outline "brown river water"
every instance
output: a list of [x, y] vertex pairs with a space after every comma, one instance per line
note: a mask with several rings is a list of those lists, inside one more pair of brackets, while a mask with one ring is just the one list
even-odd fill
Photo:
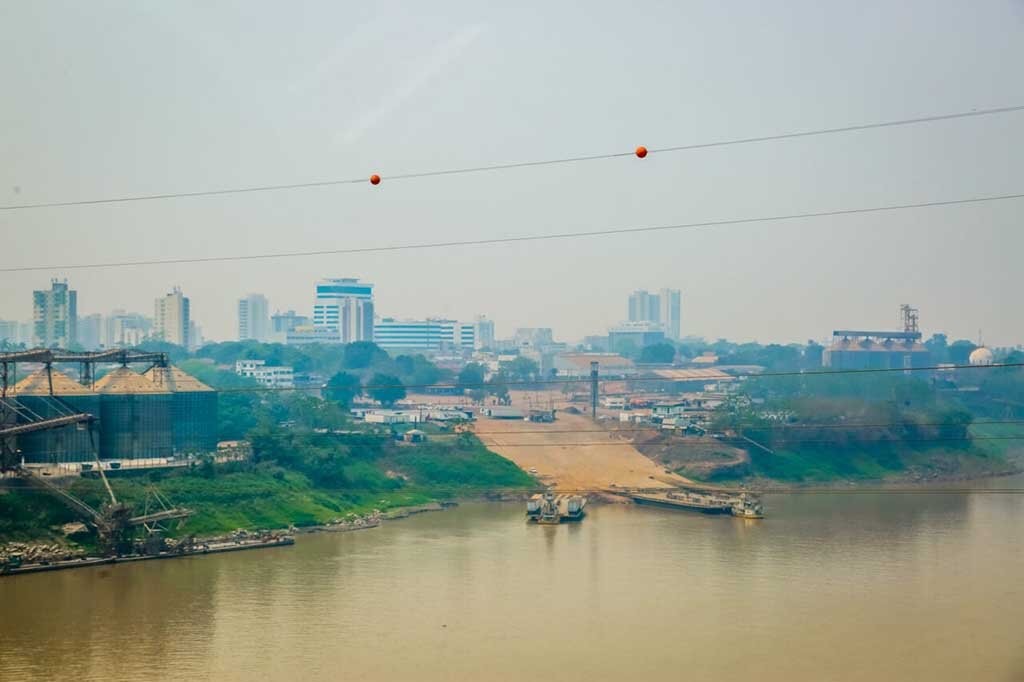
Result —
[[[559, 680], [1024, 680], [1024, 494], [769, 495], [765, 521], [747, 521], [642, 507], [592, 506], [583, 523], [543, 528], [525, 524], [522, 505], [473, 503], [448, 512], [423, 514], [367, 531], [303, 536], [290, 548], [0, 578], [0, 680], [272, 680]], [[993, 481], [990, 486], [1024, 488], [1024, 476]]]

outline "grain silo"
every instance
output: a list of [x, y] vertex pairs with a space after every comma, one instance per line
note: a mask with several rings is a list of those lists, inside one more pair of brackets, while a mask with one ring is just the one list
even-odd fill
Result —
[[172, 394], [126, 367], [121, 367], [96, 380], [93, 388], [100, 396], [100, 415], [101, 421], [100, 454], [105, 459], [136, 459], [172, 456], [171, 411]]
[[218, 395], [216, 391], [177, 367], [153, 367], [142, 375], [159, 388], [168, 391], [172, 394], [171, 411], [173, 450], [180, 454], [193, 454], [215, 452], [217, 445], [217, 423]]
[[[65, 416], [75, 413], [87, 413], [99, 418], [101, 409], [99, 396], [58, 370], [51, 370], [49, 376], [46, 369], [42, 368], [18, 382], [8, 394], [14, 398], [20, 414], [18, 420], [23, 423]], [[16, 445], [26, 463], [56, 463], [90, 461], [95, 457], [92, 443], [87, 425], [81, 424], [18, 435]], [[98, 446], [99, 433], [94, 423], [94, 437]]]

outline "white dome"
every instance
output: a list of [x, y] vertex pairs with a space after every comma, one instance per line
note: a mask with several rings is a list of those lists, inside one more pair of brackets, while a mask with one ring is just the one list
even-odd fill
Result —
[[970, 365], [992, 365], [994, 360], [992, 351], [985, 347], [979, 347], [972, 352], [969, 357], [969, 361]]

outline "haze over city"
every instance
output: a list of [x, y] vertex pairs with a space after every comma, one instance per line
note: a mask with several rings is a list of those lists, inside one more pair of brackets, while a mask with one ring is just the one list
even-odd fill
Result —
[[[0, 206], [382, 175], [384, 183], [0, 213], [0, 268], [370, 246], [692, 222], [933, 201], [1019, 192], [1024, 171], [1022, 113], [713, 149], [467, 175], [388, 181], [399, 173], [617, 152], [875, 122], [1019, 104], [1024, 98], [1017, 72], [1024, 59], [1022, 4], [886, 3], [830, 6], [794, 1], [764, 13], [710, 5], [656, 5], [639, 14], [614, 3], [589, 4], [586, 11], [540, 2], [501, 10], [472, 3], [249, 9], [245, 3], [196, 8], [175, 5], [69, 4], [56, 13], [37, 3], [7, 7], [0, 27], [6, 102], [0, 114]], [[234, 338], [236, 299], [251, 290], [265, 293], [273, 308], [309, 314], [316, 279], [356, 276], [376, 284], [377, 311], [395, 317], [492, 317], [502, 337], [523, 326], [550, 327], [564, 341], [603, 331], [625, 317], [625, 299], [636, 288], [682, 290], [682, 334], [784, 342], [826, 338], [837, 327], [892, 328], [900, 302], [920, 308], [923, 331], [1011, 346], [1024, 339], [1024, 317], [1013, 307], [1024, 246], [1019, 200], [994, 203], [646, 234], [433, 250], [224, 263], [5, 273], [0, 318], [25, 320], [31, 316], [31, 291], [65, 276], [79, 293], [80, 315], [122, 308], [152, 314], [153, 300], [179, 284], [192, 300], [194, 318], [212, 340]]]
[[1024, 222], [1024, 0], [551, 1], [345, 0], [172, 2], [35, 0], [0, 4], [0, 681], [148, 681], [514, 680], [986, 681], [1023, 680], [1021, 571], [1024, 554]]

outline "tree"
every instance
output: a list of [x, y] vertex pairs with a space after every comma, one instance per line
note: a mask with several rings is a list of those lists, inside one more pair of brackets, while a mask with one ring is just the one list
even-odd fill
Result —
[[639, 360], [641, 363], [662, 364], [667, 364], [673, 362], [676, 352], [674, 346], [668, 343], [660, 343], [646, 346], [641, 351]]
[[335, 402], [344, 407], [351, 405], [353, 399], [361, 393], [362, 389], [359, 377], [353, 374], [345, 372], [338, 372], [329, 379], [323, 392], [324, 398]]
[[415, 355], [400, 355], [395, 358], [394, 364], [400, 374], [400, 377], [406, 385], [424, 386], [436, 383], [442, 379], [442, 371], [422, 354]]
[[389, 406], [406, 397], [406, 390], [399, 377], [380, 373], [375, 373], [370, 380], [367, 392], [372, 398], [382, 403], [382, 405]]
[[508, 377], [503, 369], [495, 375], [487, 382], [486, 389], [487, 393], [493, 395], [503, 402], [509, 401], [509, 392], [507, 384]]
[[478, 389], [484, 383], [485, 371], [484, 367], [480, 364], [470, 362], [460, 372], [457, 379], [457, 385], [462, 389]]
[[374, 361], [380, 359], [382, 355], [385, 360], [388, 357], [386, 352], [380, 349], [376, 344], [366, 341], [358, 341], [345, 345], [343, 353], [343, 364], [346, 369], [364, 369], [370, 366]]
[[948, 357], [950, 362], [956, 365], [965, 365], [969, 363], [969, 356], [978, 346], [968, 340], [957, 340], [948, 347]]
[[948, 338], [946, 334], [940, 333], [935, 333], [924, 345], [929, 349], [931, 356], [931, 362], [936, 365], [948, 362], [949, 360]]
[[531, 359], [523, 356], [518, 356], [509, 363], [507, 370], [509, 375], [513, 381], [525, 382], [533, 380], [539, 373], [540, 369], [538, 363]]

